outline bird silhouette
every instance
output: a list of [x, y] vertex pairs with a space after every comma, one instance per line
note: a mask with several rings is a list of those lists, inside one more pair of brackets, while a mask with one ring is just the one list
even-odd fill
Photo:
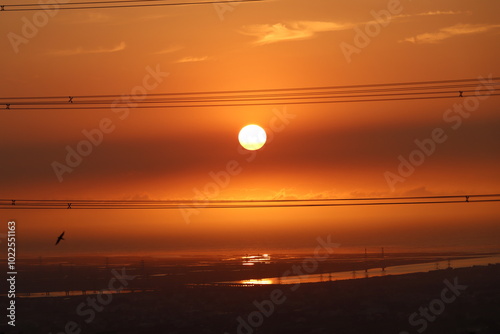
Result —
[[59, 245], [58, 244], [61, 240], [65, 240], [63, 237], [65, 233], [64, 230], [61, 235], [58, 237], [56, 242], [55, 245]]

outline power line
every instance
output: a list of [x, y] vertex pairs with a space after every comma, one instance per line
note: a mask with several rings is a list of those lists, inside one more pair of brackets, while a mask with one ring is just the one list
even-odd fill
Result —
[[239, 209], [317, 207], [375, 206], [390, 205], [424, 205], [468, 203], [485, 203], [500, 202], [500, 194], [481, 194], [477, 195], [452, 195], [436, 196], [368, 198], [320, 199], [280, 199], [258, 200], [45, 200], [41, 199], [35, 200], [16, 200], [0, 199], [0, 209], [83, 209], [165, 209]]
[[[97, 9], [122, 8], [152, 7], [167, 6], [186, 6], [197, 5], [220, 4], [260, 2], [267, 0], [220, 0], [197, 2], [155, 3], [144, 3], [147, 2], [160, 2], [166, 0], [126, 0], [124, 1], [101, 1], [91, 2], [69, 3], [64, 4], [50, 3], [40, 4], [24, 4], [0, 5], [1, 12], [10, 12], [33, 11], [43, 10], [51, 6], [58, 10], [74, 10]], [[126, 4], [122, 5], [119, 3], [136, 3], [134, 4]], [[8, 9], [11, 7], [15, 7], [12, 9]]]
[[[216, 108], [225, 107], [237, 107], [260, 106], [271, 106], [287, 104], [289, 105], [320, 104], [343, 103], [375, 102], [403, 101], [420, 100], [450, 99], [459, 97], [455, 96], [423, 97], [399, 98], [376, 99], [354, 100], [323, 101], [300, 101], [296, 102], [292, 101], [288, 102], [278, 102], [274, 103], [270, 102], [258, 103], [243, 103], [221, 104], [205, 104], [183, 105], [167, 105], [141, 106], [131, 107], [126, 104], [122, 105], [125, 107], [135, 109], [152, 109], [183, 108], [195, 108], [218, 107]], [[109, 106], [95, 106], [93, 107], [44, 107], [12, 108], [7, 108], [7, 109], [24, 111], [33, 110], [74, 110], [72, 109], [81, 110], [100, 110], [109, 109]], [[481, 96], [500, 96], [500, 93], [498, 94], [478, 95]], [[118, 108], [120, 105], [116, 105]]]
[[[440, 84], [461, 83], [463, 84], [451, 86], [454, 88], [464, 87], [465, 83], [468, 83], [466, 87], [477, 86], [477, 83], [486, 84], [481, 82], [481, 79], [475, 79], [458, 79], [450, 80], [428, 81], [420, 81], [389, 83], [366, 84], [352, 85], [323, 86], [303, 87], [282, 88], [264, 89], [240, 90], [207, 91], [168, 93], [162, 93], [148, 94], [148, 96], [166, 96], [189, 95], [200, 95], [254, 93], [281, 92], [299, 91], [320, 90], [329, 90], [348, 89], [353, 90], [359, 88], [392, 87], [396, 87], [387, 89], [392, 90], [397, 89], [397, 86], [424, 86], [419, 89], [436, 89], [443, 88], [443, 85], [433, 86], [425, 86], [432, 84]], [[31, 97], [27, 96], [13, 97], [0, 97], [0, 100], [34, 99], [67, 99], [68, 95], [60, 96], [45, 96]], [[122, 97], [123, 94], [109, 94], [107, 95], [70, 95], [76, 99], [81, 98], [117, 98]], [[498, 85], [500, 82], [493, 82], [500, 80], [500, 77], [492, 77], [486, 79], [490, 82], [487, 82], [488, 85]], [[476, 85], [469, 83], [471, 82], [476, 82]], [[447, 84], [444, 88], [450, 88]], [[406, 91], [412, 88], [404, 88]]]
[[[65, 5], [90, 5], [103, 4], [130, 3], [151, 2], [164, 2], [168, 0], [109, 0], [107, 1], [97, 1], [77, 2], [73, 2], [63, 4]], [[14, 7], [33, 7], [40, 6], [40, 3], [30, 3], [26, 4], [13, 4], [7, 6]], [[57, 3], [52, 3], [55, 4], [59, 4]]]
[[[225, 97], [216, 97], [196, 99], [195, 98], [175, 99], [151, 99], [140, 101], [133, 101], [134, 104], [167, 103], [181, 103], [226, 102], [254, 102], [262, 101], [291, 100], [318, 99], [364, 98], [380, 97], [399, 96], [433, 95], [454, 94], [450, 97], [457, 97], [456, 92], [454, 91], [444, 91], [442, 92], [422, 92], [400, 93], [369, 94], [355, 95], [347, 95], [307, 96], [293, 96], [286, 95], [275, 97], [270, 97], [266, 98], [260, 97], [248, 97], [232, 98], [227, 96]], [[12, 106], [49, 105], [67, 105], [67, 102], [53, 101], [46, 102], [17, 102], [9, 105]], [[91, 105], [102, 104], [109, 105], [114, 103], [113, 101], [105, 100], [92, 100], [80, 102], [76, 101], [70, 102], [74, 105]], [[464, 93], [475, 92], [475, 90], [466, 90], [460, 92]], [[490, 96], [493, 94], [486, 94]], [[120, 106], [120, 104], [116, 104], [115, 105]], [[486, 96], [485, 94], [480, 96]]]
[[105, 109], [113, 107], [129, 107], [147, 109], [151, 108], [188, 107], [218, 107], [253, 106], [287, 104], [347, 103], [362, 102], [397, 101], [461, 98], [472, 96], [498, 96], [496, 87], [500, 85], [500, 78], [495, 77], [484, 83], [478, 85], [479, 79], [450, 80], [366, 85], [312, 87], [224, 91], [164, 93], [160, 93], [145, 95], [138, 98], [116, 94], [100, 95], [16, 97], [1, 97], [0, 101], [7, 109], [20, 110], [32, 110]]

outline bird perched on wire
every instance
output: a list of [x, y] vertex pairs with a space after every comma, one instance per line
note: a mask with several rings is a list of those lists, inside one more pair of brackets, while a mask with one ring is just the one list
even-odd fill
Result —
[[61, 240], [65, 240], [63, 237], [65, 233], [64, 230], [59, 237], [58, 237], [56, 242], [55, 245], [58, 245]]

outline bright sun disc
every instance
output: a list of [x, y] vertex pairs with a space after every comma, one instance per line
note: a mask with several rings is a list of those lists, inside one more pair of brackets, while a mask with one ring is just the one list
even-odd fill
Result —
[[257, 125], [252, 124], [244, 127], [240, 130], [238, 137], [240, 143], [242, 147], [248, 150], [257, 150], [263, 147], [266, 141], [267, 137], [266, 133], [264, 129]]

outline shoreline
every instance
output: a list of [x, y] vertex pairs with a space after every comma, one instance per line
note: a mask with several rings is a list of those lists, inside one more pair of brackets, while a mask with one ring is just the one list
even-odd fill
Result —
[[[168, 265], [163, 262], [146, 262], [122, 263], [127, 266], [89, 266], [65, 264], [53, 265], [42, 265], [24, 270], [18, 277], [18, 294], [22, 298], [44, 297], [54, 295], [58, 297], [65, 297], [90, 294], [104, 289], [112, 271], [122, 268], [128, 273], [137, 277], [126, 291], [140, 291], [144, 290], [155, 291], [167, 290], [172, 287], [193, 286], [203, 286], [244, 285], [250, 286], [265, 285], [281, 285], [303, 283], [314, 283], [322, 281], [356, 280], [378, 276], [391, 276], [415, 273], [419, 271], [406, 272], [397, 269], [408, 267], [431, 267], [436, 263], [450, 263], [454, 269], [454, 262], [465, 261], [471, 262], [470, 268], [491, 257], [474, 254], [463, 254], [456, 257], [447, 257], [439, 256], [431, 258], [414, 256], [410, 259], [406, 258], [389, 257], [385, 262], [385, 271], [379, 270], [381, 262], [377, 259], [370, 262], [360, 257], [339, 259], [335, 258], [326, 263], [321, 263], [317, 271], [307, 277], [288, 276], [287, 280], [282, 277], [283, 273], [293, 266], [301, 262], [302, 257], [293, 261], [288, 260], [267, 265], [259, 265], [248, 267], [233, 264], [221, 263], [197, 265], [183, 265], [177, 261]], [[496, 254], [498, 258], [500, 264], [500, 256]], [[431, 268], [423, 272], [434, 270]], [[271, 276], [277, 274], [282, 276]]]
[[42, 298], [20, 299], [16, 329], [20, 332], [55, 332], [70, 319], [80, 322], [86, 333], [101, 333], [104, 328], [111, 333], [131, 334], [144, 333], [237, 333], [241, 318], [249, 324], [250, 315], [259, 310], [255, 305], [264, 305], [274, 291], [282, 291], [283, 303], [275, 304], [256, 333], [275, 334], [289, 333], [294, 334], [339, 333], [399, 333], [404, 330], [415, 334], [417, 329], [408, 319], [423, 306], [431, 304], [440, 297], [447, 284], [456, 284], [463, 287], [452, 303], [447, 303], [445, 311], [436, 316], [436, 321], [429, 322], [426, 333], [454, 333], [459, 334], [482, 333], [499, 333], [500, 322], [497, 316], [500, 287], [497, 282], [500, 275], [500, 264], [485, 266], [439, 270], [430, 272], [376, 277], [360, 280], [351, 280], [294, 285], [263, 285], [252, 287], [173, 287], [161, 291], [113, 295], [112, 301], [98, 315], [92, 323], [87, 324], [75, 314], [75, 309], [90, 296], [72, 296], [65, 298]]

